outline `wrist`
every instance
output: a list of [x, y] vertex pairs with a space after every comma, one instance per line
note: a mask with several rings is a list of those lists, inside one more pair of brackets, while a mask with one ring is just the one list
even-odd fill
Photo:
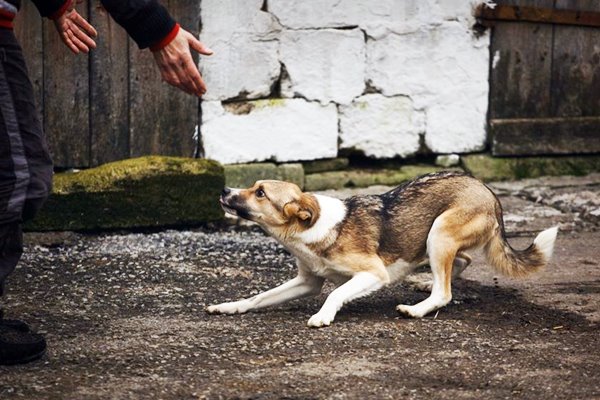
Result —
[[56, 20], [63, 16], [70, 8], [72, 4], [72, 0], [66, 0], [62, 5], [61, 7], [48, 17], [51, 20]]
[[152, 52], [156, 52], [161, 50], [173, 41], [179, 32], [180, 30], [180, 26], [177, 22], [175, 25], [169, 33], [162, 39], [158, 42], [151, 46], [150, 45], [150, 49]]

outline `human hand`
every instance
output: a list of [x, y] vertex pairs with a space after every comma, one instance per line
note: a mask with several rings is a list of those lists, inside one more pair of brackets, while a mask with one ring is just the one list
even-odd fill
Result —
[[77, 54], [81, 52], [88, 53], [90, 49], [96, 48], [96, 44], [93, 38], [97, 37], [97, 32], [92, 25], [87, 22], [74, 8], [74, 2], [72, 2], [66, 12], [54, 20], [56, 28], [63, 42], [73, 53]]
[[176, 36], [171, 42], [161, 49], [153, 52], [154, 56], [163, 80], [189, 94], [195, 95], [200, 97], [207, 91], [206, 86], [194, 61], [191, 53], [190, 48], [203, 55], [209, 55], [213, 54], [212, 50], [205, 46], [193, 35], [184, 29], [180, 28]]

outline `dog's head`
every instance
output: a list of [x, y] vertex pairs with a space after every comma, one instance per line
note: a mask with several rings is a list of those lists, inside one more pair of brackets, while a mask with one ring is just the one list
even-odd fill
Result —
[[315, 223], [319, 216], [319, 206], [315, 197], [308, 193], [303, 193], [297, 185], [287, 182], [271, 180], [257, 181], [251, 188], [241, 189], [225, 188], [220, 198], [221, 205], [225, 212], [256, 222], [266, 228], [272, 229], [284, 229], [288, 228], [307, 229]]

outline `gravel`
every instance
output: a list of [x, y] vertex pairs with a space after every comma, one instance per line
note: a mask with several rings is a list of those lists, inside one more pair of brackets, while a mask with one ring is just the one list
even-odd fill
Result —
[[[17, 367], [0, 367], [0, 398], [53, 399], [222, 399], [322, 399], [408, 398], [459, 399], [484, 398], [600, 398], [600, 355], [598, 351], [598, 331], [600, 320], [600, 279], [598, 223], [589, 209], [599, 197], [600, 182], [570, 178], [568, 186], [533, 180], [527, 187], [499, 187], [515, 247], [526, 247], [537, 230], [558, 223], [561, 229], [554, 262], [545, 272], [520, 282], [496, 275], [480, 256], [454, 285], [454, 299], [449, 306], [421, 320], [404, 319], [395, 312], [397, 303], [416, 303], [428, 295], [400, 283], [343, 307], [331, 328], [307, 329], [307, 319], [318, 310], [326, 295], [248, 314], [235, 316], [209, 316], [203, 311], [205, 306], [256, 294], [295, 276], [294, 260], [282, 247], [255, 227], [241, 226], [136, 233], [114, 232], [90, 235], [63, 233], [28, 234], [26, 251], [21, 264], [9, 281], [9, 293], [5, 300], [8, 317], [23, 318], [48, 337], [49, 353], [40, 361]], [[553, 190], [540, 191], [536, 200], [531, 193], [544, 185]]]

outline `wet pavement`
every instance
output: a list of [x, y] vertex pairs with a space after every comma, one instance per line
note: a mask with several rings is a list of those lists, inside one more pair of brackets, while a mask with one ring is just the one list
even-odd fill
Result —
[[[379, 398], [477, 399], [484, 398], [575, 399], [600, 399], [600, 174], [580, 178], [562, 177], [492, 184], [504, 206], [506, 225], [514, 248], [525, 248], [539, 230], [558, 224], [560, 228], [553, 263], [543, 272], [521, 281], [498, 276], [479, 255], [454, 286], [454, 299], [449, 306], [421, 320], [404, 319], [394, 310], [398, 303], [414, 304], [428, 295], [403, 284], [394, 285], [344, 307], [330, 328], [307, 329], [306, 322], [319, 308], [331, 286], [320, 297], [238, 316], [211, 316], [202, 311], [206, 305], [253, 295], [279, 284], [295, 275], [294, 259], [279, 245], [256, 228], [244, 225], [139, 233], [117, 232], [97, 234], [58, 233], [26, 234], [27, 249], [21, 265], [9, 280], [9, 293], [4, 302], [8, 316], [27, 320], [48, 338], [49, 350], [44, 359], [24, 366], [0, 367], [0, 398], [49, 399], [358, 399]], [[381, 192], [388, 188], [374, 187], [359, 192]], [[329, 193], [342, 197], [358, 190]]]

